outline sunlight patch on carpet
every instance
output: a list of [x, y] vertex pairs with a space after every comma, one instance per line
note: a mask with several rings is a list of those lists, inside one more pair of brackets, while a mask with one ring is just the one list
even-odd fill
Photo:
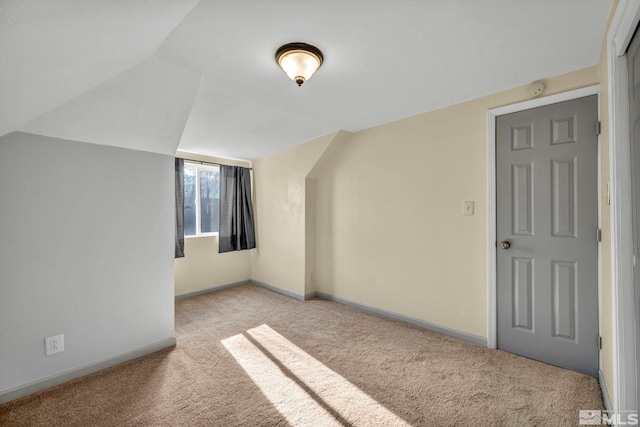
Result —
[[293, 380], [285, 375], [277, 365], [243, 335], [240, 334], [220, 341], [238, 362], [267, 398], [274, 406], [287, 420], [292, 425], [308, 425], [343, 426], [331, 414], [320, 405], [302, 388]]
[[[339, 374], [329, 368], [285, 338], [266, 324], [246, 331], [251, 337], [320, 399], [323, 404], [332, 409], [347, 422], [355, 426], [411, 426], [402, 419], [390, 411]], [[305, 393], [305, 402], [311, 401], [319, 408], [325, 411], [310, 395], [282, 373], [277, 365], [241, 334], [223, 341], [225, 345], [274, 405], [274, 399], [285, 406], [292, 405], [299, 409], [288, 408], [290, 412], [297, 413], [301, 410], [318, 410], [313, 406], [307, 406], [308, 403], [300, 404], [299, 397], [287, 396], [283, 396], [280, 391], [294, 390], [298, 394]], [[288, 416], [276, 405], [279, 411], [290, 421]], [[229, 340], [233, 340], [234, 346], [227, 346]], [[323, 425], [323, 422], [316, 421], [314, 425]], [[270, 397], [265, 390], [275, 396]], [[242, 344], [242, 349], [236, 344]], [[282, 380], [281, 384], [275, 383]], [[281, 400], [286, 397], [286, 402]]]

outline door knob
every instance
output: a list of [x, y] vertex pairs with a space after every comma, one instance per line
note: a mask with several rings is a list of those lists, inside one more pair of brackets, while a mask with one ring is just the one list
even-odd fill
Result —
[[500, 243], [500, 247], [503, 249], [509, 249], [511, 245], [510, 242], [505, 240]]

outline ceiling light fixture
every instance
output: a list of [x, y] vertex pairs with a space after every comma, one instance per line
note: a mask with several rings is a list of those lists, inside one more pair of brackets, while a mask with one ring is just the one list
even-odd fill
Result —
[[323, 63], [323, 54], [319, 49], [311, 45], [304, 43], [297, 42], [295, 43], [289, 43], [282, 46], [276, 51], [275, 57], [278, 64], [292, 80], [300, 86], [312, 76]]

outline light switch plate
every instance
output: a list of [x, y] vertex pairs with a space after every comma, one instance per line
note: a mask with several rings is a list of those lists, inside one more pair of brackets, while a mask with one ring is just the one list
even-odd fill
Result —
[[464, 201], [463, 204], [463, 215], [468, 216], [474, 215], [474, 201]]

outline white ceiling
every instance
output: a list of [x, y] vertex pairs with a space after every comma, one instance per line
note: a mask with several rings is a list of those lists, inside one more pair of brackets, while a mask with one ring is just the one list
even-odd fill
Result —
[[[181, 150], [224, 157], [252, 160], [337, 130], [356, 131], [538, 80], [597, 64], [612, 0], [326, 0], [310, 2], [291, 0], [199, 0], [58, 0], [0, 1], [0, 135], [18, 130], [58, 137], [173, 154], [178, 144]], [[295, 41], [310, 43], [321, 49], [326, 57], [323, 67], [303, 87], [298, 87], [275, 65], [274, 52], [282, 44]]]

